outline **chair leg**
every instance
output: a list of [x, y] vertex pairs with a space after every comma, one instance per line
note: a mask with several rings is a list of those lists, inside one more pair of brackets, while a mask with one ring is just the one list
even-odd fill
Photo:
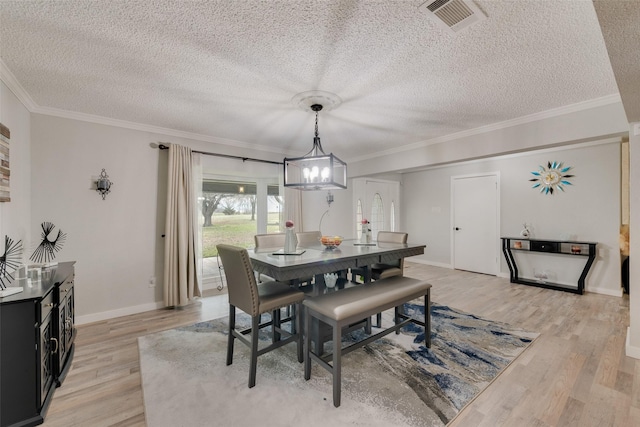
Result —
[[424, 298], [425, 298], [425, 344], [427, 348], [431, 348], [431, 314], [430, 309], [431, 305], [430, 296], [430, 290], [428, 290]]
[[235, 306], [229, 304], [229, 314], [228, 339], [227, 356], [226, 365], [231, 365], [233, 360], [234, 341], [235, 337], [233, 333], [235, 329]]
[[279, 331], [281, 327], [281, 313], [280, 309], [277, 309], [272, 312], [272, 342], [275, 343], [281, 339], [281, 335]]
[[256, 380], [257, 361], [258, 353], [258, 345], [259, 323], [260, 315], [252, 317], [251, 344], [250, 369], [250, 371], [248, 387], [251, 388], [255, 386]]
[[294, 307], [294, 322], [292, 322], [292, 329], [295, 324], [295, 330], [294, 332], [297, 336], [296, 344], [297, 350], [298, 362], [303, 363], [303, 337], [301, 321], [302, 322], [301, 316], [302, 314], [302, 308], [301, 304], [296, 304]]
[[304, 309], [305, 317], [304, 325], [305, 329], [304, 334], [304, 376], [305, 380], [309, 380], [311, 376], [311, 359], [310, 354], [311, 348], [311, 319], [310, 310], [308, 309]]
[[[293, 318], [297, 318], [298, 316], [299, 309], [298, 304], [294, 304], [294, 305], [287, 306], [287, 317]], [[290, 324], [291, 329], [291, 333], [294, 334], [298, 331], [300, 331], [300, 330], [297, 325], [299, 323], [296, 321], [291, 321]]]
[[333, 384], [333, 399], [334, 407], [339, 407], [341, 402], [341, 355], [342, 351], [341, 346], [341, 328], [337, 325], [333, 324], [333, 364], [332, 368]]

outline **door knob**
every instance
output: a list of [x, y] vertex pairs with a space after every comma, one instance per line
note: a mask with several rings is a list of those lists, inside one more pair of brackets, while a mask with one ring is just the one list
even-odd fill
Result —
[[461, 229], [458, 227], [453, 228], [456, 230], [454, 231], [458, 231]]

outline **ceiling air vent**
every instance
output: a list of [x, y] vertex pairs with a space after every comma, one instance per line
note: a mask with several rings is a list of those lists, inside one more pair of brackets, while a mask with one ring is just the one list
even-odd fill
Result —
[[445, 29], [452, 33], [457, 33], [473, 24], [486, 19], [486, 17], [474, 3], [468, 0], [430, 0], [419, 6], [419, 9], [424, 12]]

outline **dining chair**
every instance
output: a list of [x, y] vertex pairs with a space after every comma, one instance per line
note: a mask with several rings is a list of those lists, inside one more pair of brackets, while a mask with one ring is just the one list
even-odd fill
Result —
[[305, 232], [297, 232], [296, 235], [298, 242], [298, 246], [308, 246], [315, 245], [319, 244], [321, 239], [322, 235], [320, 231], [307, 231]]
[[[254, 235], [255, 250], [266, 248], [276, 250], [284, 247], [285, 241], [285, 233], [272, 233], [270, 234], [258, 234]], [[257, 278], [259, 283], [267, 281], [272, 281], [276, 279], [264, 274], [257, 273]]]
[[[402, 258], [388, 263], [375, 263], [370, 266], [372, 280], [377, 280], [384, 278], [403, 275], [404, 263], [404, 259]], [[379, 231], [377, 237], [377, 243], [395, 243], [406, 244], [408, 239], [408, 233], [402, 232]], [[352, 282], [356, 282], [356, 276], [365, 274], [362, 269], [351, 269], [352, 278]]]
[[277, 249], [284, 248], [285, 240], [285, 233], [272, 233], [270, 234], [258, 234], [254, 235], [255, 249], [263, 248], [270, 248]]
[[[234, 342], [237, 338], [251, 349], [248, 388], [254, 387], [256, 382], [257, 358], [261, 355], [292, 342], [296, 342], [298, 362], [303, 362], [302, 329], [299, 317], [295, 313], [301, 313], [300, 308], [305, 296], [303, 292], [291, 287], [286, 283], [271, 281], [257, 285], [248, 253], [246, 249], [240, 247], [224, 244], [218, 244], [217, 249], [222, 262], [227, 282], [229, 299], [229, 319], [227, 356], [226, 365], [231, 365], [233, 361]], [[236, 329], [236, 307], [251, 316], [251, 327], [242, 330]], [[259, 348], [259, 330], [271, 325], [272, 341], [269, 345]], [[296, 308], [293, 316], [282, 319], [280, 309], [294, 304]], [[271, 312], [271, 320], [260, 324], [260, 314]], [[283, 330], [281, 326], [286, 322], [290, 322], [291, 331]], [[248, 340], [245, 335], [250, 335]]]
[[[371, 275], [373, 280], [378, 280], [382, 278], [397, 276], [402, 276], [404, 271], [404, 257], [389, 263], [377, 263], [371, 265]], [[400, 232], [382, 231], [378, 232], [377, 241], [380, 243], [395, 243], [406, 244], [408, 239], [408, 233]]]

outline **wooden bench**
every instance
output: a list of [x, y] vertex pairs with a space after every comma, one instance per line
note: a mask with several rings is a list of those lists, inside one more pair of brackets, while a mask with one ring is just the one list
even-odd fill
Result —
[[[425, 330], [425, 343], [427, 347], [431, 347], [430, 304], [430, 291], [431, 285], [425, 281], [401, 276], [396, 276], [350, 288], [310, 298], [306, 298], [303, 303], [305, 310], [305, 336], [304, 349], [305, 379], [309, 381], [311, 374], [311, 363], [312, 359], [332, 374], [333, 380], [333, 400], [335, 408], [340, 406], [341, 386], [341, 357], [346, 354], [401, 328], [410, 322], [423, 326]], [[362, 340], [341, 349], [342, 328], [390, 308], [395, 308], [394, 325]], [[333, 354], [321, 355], [311, 351], [311, 338], [309, 328], [312, 318], [318, 319], [333, 327]], [[401, 309], [402, 304], [424, 296], [425, 317], [423, 321], [405, 315]]]

